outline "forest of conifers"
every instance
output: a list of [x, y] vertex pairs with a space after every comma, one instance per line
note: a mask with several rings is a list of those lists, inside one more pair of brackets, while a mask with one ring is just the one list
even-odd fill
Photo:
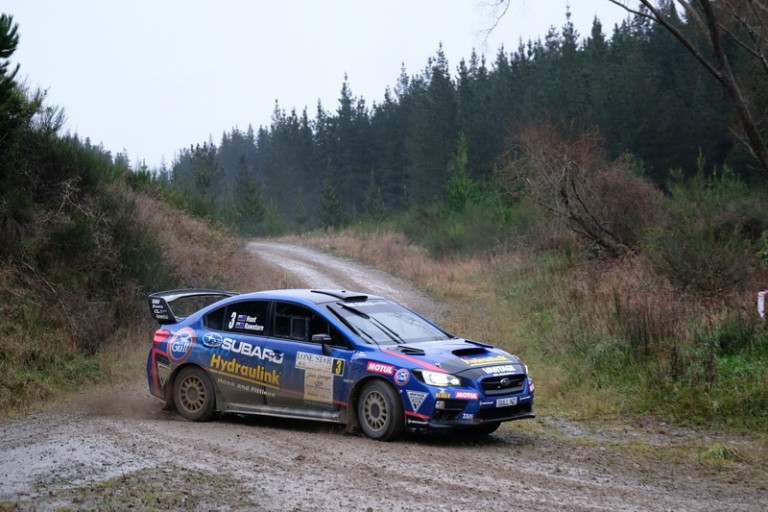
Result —
[[[276, 102], [270, 126], [225, 132], [217, 144], [212, 140], [180, 150], [171, 165], [153, 174], [186, 198], [195, 212], [230, 221], [253, 234], [269, 234], [264, 217], [288, 230], [335, 226], [370, 215], [391, 214], [415, 205], [427, 205], [441, 199], [454, 172], [460, 140], [464, 141], [467, 176], [477, 182], [492, 182], [496, 174], [515, 153], [516, 132], [546, 120], [582, 129], [598, 129], [609, 161], [628, 153], [641, 163], [646, 178], [663, 188], [671, 169], [691, 175], [702, 160], [710, 170], [727, 164], [738, 173], [746, 172], [749, 157], [730, 130], [738, 122], [722, 86], [663, 28], [639, 16], [630, 16], [621, 24], [608, 29], [596, 18], [588, 36], [577, 33], [567, 11], [562, 29], [551, 28], [543, 40], [521, 42], [515, 51], [499, 48], [492, 63], [473, 53], [453, 67], [439, 46], [422, 71], [410, 75], [404, 68], [393, 87], [387, 87], [382, 102], [370, 103], [354, 94], [352, 85], [345, 79], [335, 109], [318, 104], [314, 113], [284, 109]], [[681, 30], [697, 38], [680, 17], [674, 18]], [[749, 76], [746, 64], [737, 73]]]

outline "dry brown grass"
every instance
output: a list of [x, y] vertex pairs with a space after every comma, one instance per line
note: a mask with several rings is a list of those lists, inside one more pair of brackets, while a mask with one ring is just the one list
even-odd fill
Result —
[[[716, 380], [710, 360], [701, 360], [701, 337], [717, 331], [731, 318], [747, 326], [755, 318], [753, 293], [737, 292], [718, 298], [684, 295], [640, 256], [603, 260], [578, 260], [522, 250], [438, 260], [399, 234], [386, 231], [363, 233], [351, 229], [339, 233], [283, 238], [285, 242], [304, 244], [340, 255], [353, 258], [409, 280], [453, 310], [442, 325], [459, 335], [492, 343], [524, 357], [536, 382], [540, 409], [554, 408], [560, 413], [582, 418], [611, 417], [633, 413], [639, 400], [650, 398], [628, 394], [617, 385], [617, 381], [632, 386], [679, 379], [691, 386], [706, 385]], [[764, 276], [754, 275], [751, 283], [757, 291]], [[634, 364], [638, 375], [622, 375]]]
[[495, 280], [499, 266], [515, 265], [519, 257], [513, 254], [486, 254], [447, 259], [433, 259], [426, 250], [410, 242], [401, 234], [389, 231], [362, 233], [351, 229], [340, 232], [317, 235], [283, 237], [281, 241], [306, 245], [335, 254], [355, 259], [410, 281], [418, 287], [435, 298], [448, 304], [451, 309], [460, 313], [449, 316], [443, 325], [450, 330], [475, 339], [490, 341], [509, 347], [522, 347], [514, 340], [515, 319], [498, 299]]
[[357, 260], [413, 282], [421, 289], [439, 299], [463, 299], [478, 295], [485, 287], [477, 279], [483, 279], [482, 274], [485, 258], [470, 258], [438, 260], [431, 258], [425, 249], [408, 241], [404, 234], [383, 230], [370, 233], [351, 230], [346, 230], [338, 233], [330, 233], [282, 237], [280, 241], [306, 245], [328, 252]]
[[[566, 374], [554, 361], [542, 356], [528, 337], [531, 319], [527, 318], [528, 310], [513, 308], [505, 296], [505, 281], [512, 279], [531, 279], [530, 272], [540, 272], [535, 266], [525, 267], [530, 264], [520, 253], [489, 253], [441, 260], [430, 257], [426, 250], [410, 242], [401, 234], [385, 230], [369, 233], [349, 229], [341, 232], [284, 237], [278, 241], [301, 244], [342, 256], [352, 258], [413, 282], [418, 287], [435, 298], [445, 303], [454, 314], [448, 315], [441, 325], [449, 331], [468, 338], [491, 343], [521, 356], [529, 364], [539, 392], [540, 407], [547, 408], [565, 388]], [[596, 406], [604, 408], [609, 402], [599, 397], [590, 399]]]
[[[115, 305], [89, 301], [47, 281], [46, 276], [30, 267], [0, 265], [0, 291], [8, 300], [0, 302], [0, 364], [5, 379], [0, 388], [0, 419], [32, 411], [61, 402], [68, 394], [95, 386], [112, 385], [135, 380], [141, 373], [153, 330], [157, 327], [147, 312], [141, 287], [128, 279], [115, 291]], [[174, 282], [176, 287], [218, 287], [244, 292], [258, 289], [279, 288], [290, 282], [283, 272], [248, 254], [242, 241], [221, 227], [189, 216], [156, 199], [122, 188], [118, 191], [127, 208], [135, 203], [135, 213], [146, 226], [146, 232], [158, 240], [163, 256], [174, 276], [163, 283]], [[166, 285], [158, 283], [156, 289], [149, 282], [149, 292]], [[119, 311], [120, 321], [113, 318], [112, 310]]]
[[258, 258], [250, 256], [244, 248], [244, 241], [233, 234], [225, 227], [193, 217], [170, 206], [166, 203], [143, 194], [137, 200], [138, 212], [142, 220], [156, 233], [162, 249], [164, 257], [174, 270], [179, 287], [224, 288], [242, 292], [264, 289], [281, 288], [286, 279], [282, 271]]

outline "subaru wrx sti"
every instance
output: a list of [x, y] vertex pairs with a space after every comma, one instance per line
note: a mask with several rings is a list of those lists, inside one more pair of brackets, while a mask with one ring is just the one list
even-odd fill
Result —
[[[383, 297], [340, 290], [276, 290], [243, 294], [209, 289], [186, 289], [159, 292], [147, 296], [152, 316], [160, 323], [148, 355], [147, 373], [150, 392], [189, 420], [205, 421], [220, 413], [264, 415], [339, 423], [379, 441], [395, 440], [410, 429], [455, 430], [471, 435], [488, 435], [503, 422], [534, 417], [534, 386], [526, 365], [516, 356], [487, 344], [454, 336], [409, 309]], [[186, 302], [181, 299], [210, 303], [183, 315], [176, 306]]]

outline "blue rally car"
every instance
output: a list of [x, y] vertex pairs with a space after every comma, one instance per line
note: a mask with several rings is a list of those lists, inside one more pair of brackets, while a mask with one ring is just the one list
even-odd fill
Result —
[[[520, 358], [483, 343], [455, 337], [410, 310], [383, 297], [336, 290], [278, 290], [243, 294], [207, 289], [186, 289], [160, 292], [147, 296], [151, 313], [162, 326], [155, 332], [146, 367], [150, 392], [189, 420], [206, 421], [218, 413], [255, 414], [341, 423], [379, 441], [395, 440], [408, 429], [452, 429], [482, 436], [494, 432], [502, 422], [534, 417], [534, 384]], [[185, 316], [173, 311], [186, 301], [171, 304], [180, 299], [216, 301]]]

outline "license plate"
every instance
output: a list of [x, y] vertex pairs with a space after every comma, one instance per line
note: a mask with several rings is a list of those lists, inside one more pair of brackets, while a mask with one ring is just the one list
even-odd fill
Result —
[[497, 399], [496, 402], [496, 407], [501, 407], [512, 406], [517, 405], [517, 397], [512, 397], [510, 398], [505, 398]]

